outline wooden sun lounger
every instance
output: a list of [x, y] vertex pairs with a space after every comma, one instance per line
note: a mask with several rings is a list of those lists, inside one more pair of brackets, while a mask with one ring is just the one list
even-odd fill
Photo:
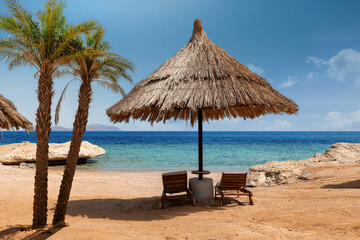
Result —
[[[164, 187], [163, 192], [161, 198], [161, 208], [164, 208], [165, 200], [180, 198], [184, 197], [188, 198], [189, 203], [194, 203], [193, 201], [192, 192], [188, 189], [187, 184], [187, 172], [185, 171], [179, 171], [177, 172], [171, 172], [162, 174], [163, 186]], [[172, 194], [179, 193], [183, 193], [181, 192], [186, 192], [183, 194], [178, 194], [174, 195]], [[171, 195], [166, 195], [169, 194]]]
[[246, 181], [247, 173], [222, 173], [222, 177], [220, 183], [217, 183], [215, 187], [215, 199], [217, 198], [217, 194], [221, 196], [220, 202], [220, 206], [224, 206], [224, 196], [227, 195], [234, 195], [238, 197], [241, 195], [245, 195], [249, 196], [249, 201], [251, 205], [253, 205], [252, 194], [249, 190], [246, 189]]

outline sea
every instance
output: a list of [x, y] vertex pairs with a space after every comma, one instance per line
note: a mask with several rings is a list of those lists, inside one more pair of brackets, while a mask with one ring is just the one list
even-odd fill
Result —
[[[349, 142], [353, 143], [360, 142], [360, 132], [323, 131], [319, 132], [263, 132], [257, 131], [211, 132], [204, 131], [203, 136], [203, 155], [204, 169], [214, 172], [229, 171], [247, 171], [249, 167], [271, 161], [299, 160], [311, 157], [316, 153], [323, 153], [335, 142]], [[123, 171], [150, 171], [195, 170], [198, 165], [198, 133], [194, 131], [181, 132], [177, 131], [159, 131], [143, 132], [137, 131], [99, 132], [85, 132], [83, 140], [88, 141], [105, 149], [106, 154], [89, 160], [86, 164], [79, 165], [78, 170]], [[20, 131], [18, 132], [2, 132], [0, 144], [19, 143], [25, 141], [36, 142], [36, 136], [35, 132], [28, 133]], [[71, 141], [72, 132], [60, 132], [53, 131], [50, 135], [50, 143], [57, 143]]]

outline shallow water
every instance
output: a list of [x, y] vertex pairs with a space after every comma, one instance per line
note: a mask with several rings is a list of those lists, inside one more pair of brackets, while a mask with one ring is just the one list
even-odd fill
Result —
[[[271, 161], [299, 160], [310, 157], [317, 153], [322, 153], [334, 143], [339, 142], [359, 142], [360, 132], [204, 132], [204, 168], [213, 171], [231, 170], [236, 171], [247, 170], [250, 166]], [[192, 170], [197, 168], [197, 132], [86, 132], [84, 140], [103, 147], [106, 151], [105, 155], [94, 158], [97, 162], [83, 165], [79, 165], [79, 169], [93, 169], [111, 171], [148, 171], [181, 169]], [[36, 136], [34, 132], [27, 134], [23, 132], [4, 132], [0, 144], [15, 143], [25, 141], [36, 142]], [[59, 143], [71, 140], [71, 132], [52, 132], [50, 136], [50, 142]]]

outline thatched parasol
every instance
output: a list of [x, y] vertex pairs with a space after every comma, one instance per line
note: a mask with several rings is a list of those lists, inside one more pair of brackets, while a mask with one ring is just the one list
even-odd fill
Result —
[[[112, 122], [129, 122], [130, 118], [150, 121], [151, 123], [168, 120], [172, 118], [189, 120], [192, 126], [198, 119], [199, 133], [199, 172], [203, 171], [202, 166], [202, 118], [206, 121], [222, 119], [226, 117], [231, 118], [239, 117], [252, 119], [256, 117], [270, 113], [279, 114], [285, 113], [294, 115], [298, 110], [297, 104], [279, 93], [264, 79], [251, 71], [215, 44], [210, 41], [204, 31], [200, 20], [196, 18], [192, 36], [188, 44], [180, 50], [177, 54], [167, 61], [148, 77], [140, 82], [121, 100], [106, 111]], [[200, 172], [199, 178], [203, 178]]]
[[15, 128], [17, 131], [20, 127], [24, 129], [28, 132], [33, 130], [33, 126], [31, 122], [29, 121], [19, 113], [18, 112], [15, 106], [11, 101], [7, 99], [2, 95], [0, 93], [0, 128], [9, 130]]

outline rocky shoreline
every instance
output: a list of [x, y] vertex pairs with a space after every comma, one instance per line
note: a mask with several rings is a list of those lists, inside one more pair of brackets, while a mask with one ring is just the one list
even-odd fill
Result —
[[[256, 165], [249, 168], [247, 185], [250, 187], [259, 187], [284, 184], [313, 179], [315, 176], [308, 172], [308, 168], [323, 166], [331, 166], [345, 164], [360, 164], [360, 143], [344, 143], [341, 142], [332, 144], [331, 148], [326, 150], [325, 153], [317, 153], [312, 157], [300, 160], [278, 161], [271, 161], [261, 165]], [[9, 144], [0, 146], [0, 165], [19, 165], [20, 168], [33, 168], [36, 158], [35, 154], [36, 148], [36, 143], [22, 142], [24, 143]], [[49, 144], [49, 164], [53, 164], [57, 162], [65, 162], [70, 144], [70, 142], [59, 144]], [[84, 160], [105, 154], [105, 150], [84, 140], [81, 146], [79, 160]]]
[[[24, 142], [4, 145], [0, 145], [0, 162], [4, 165], [16, 165], [32, 163], [36, 163], [36, 143], [32, 143], [25, 141]], [[49, 143], [49, 164], [64, 163], [67, 158], [68, 153], [70, 146], [70, 141], [65, 143]], [[105, 154], [105, 150], [102, 148], [90, 143], [84, 140], [81, 145], [79, 156], [79, 160], [83, 160], [96, 157], [97, 156]]]
[[307, 172], [307, 167], [325, 166], [345, 164], [358, 163], [360, 164], [360, 143], [344, 143], [343, 142], [332, 144], [331, 149], [327, 149], [325, 153], [316, 153], [314, 156], [307, 159], [283, 161], [271, 161], [261, 165], [256, 165], [249, 168], [248, 186], [252, 187], [276, 185], [290, 183], [301, 180], [309, 180], [313, 178], [312, 174]]

